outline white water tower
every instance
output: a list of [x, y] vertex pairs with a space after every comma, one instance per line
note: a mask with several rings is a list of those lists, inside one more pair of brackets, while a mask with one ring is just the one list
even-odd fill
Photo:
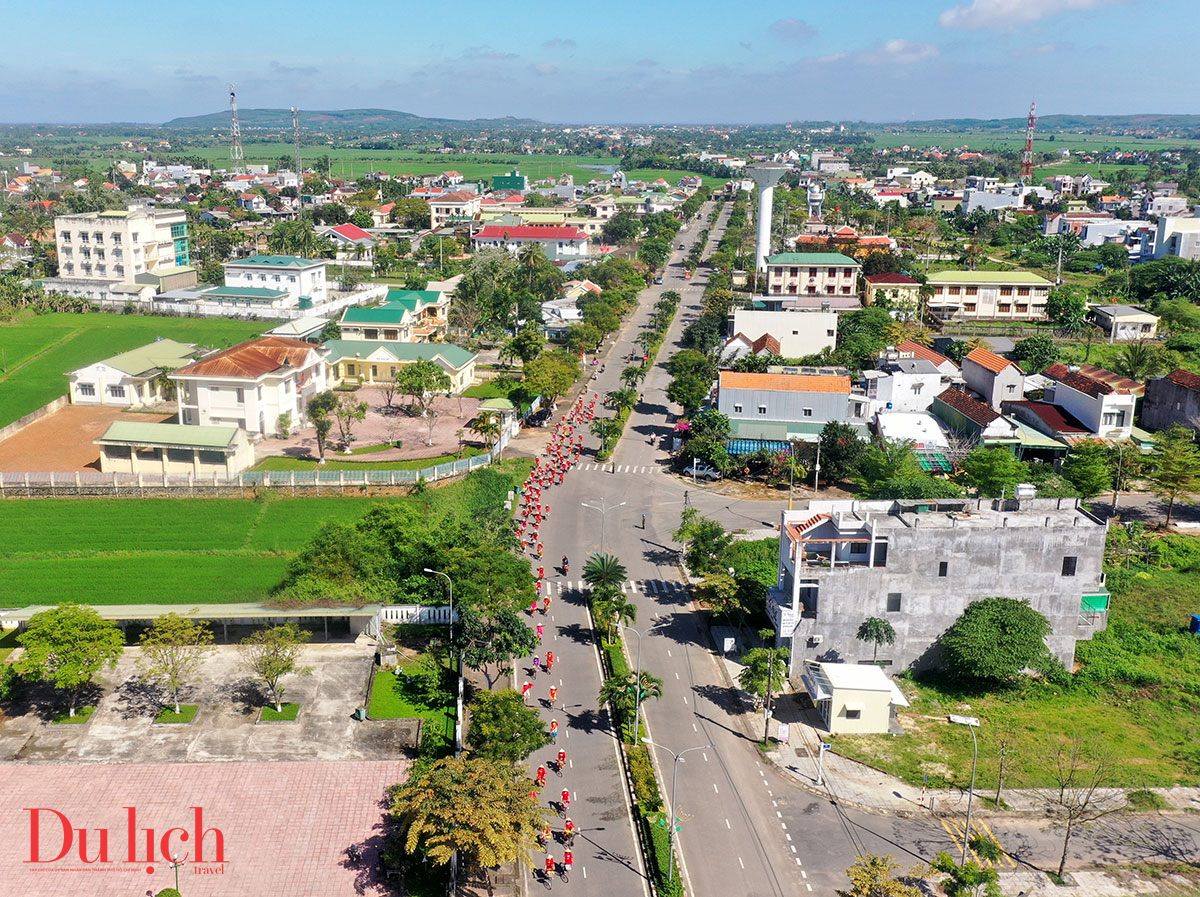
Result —
[[746, 166], [745, 171], [758, 187], [757, 231], [755, 255], [755, 271], [766, 272], [766, 258], [770, 253], [770, 245], [771, 225], [774, 189], [783, 175], [790, 170], [788, 166], [775, 163], [764, 162]]

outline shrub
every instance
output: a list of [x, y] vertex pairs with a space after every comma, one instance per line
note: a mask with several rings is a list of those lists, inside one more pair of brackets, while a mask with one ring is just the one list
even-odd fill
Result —
[[653, 765], [647, 748], [643, 746], [627, 748], [627, 754], [630, 774], [635, 797], [642, 812], [647, 814], [660, 812], [663, 808], [663, 801], [654, 772]]
[[642, 820], [645, 830], [653, 864], [653, 872], [657, 885], [657, 891], [660, 897], [683, 897], [683, 889], [676, 863], [673, 877], [668, 881], [667, 877], [670, 853], [670, 836], [667, 828], [643, 815]]

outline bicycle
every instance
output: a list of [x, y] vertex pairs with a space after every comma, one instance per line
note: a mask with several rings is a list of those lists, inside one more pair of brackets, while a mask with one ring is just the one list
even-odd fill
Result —
[[565, 884], [569, 881], [570, 864], [563, 863], [559, 864], [560, 876]]

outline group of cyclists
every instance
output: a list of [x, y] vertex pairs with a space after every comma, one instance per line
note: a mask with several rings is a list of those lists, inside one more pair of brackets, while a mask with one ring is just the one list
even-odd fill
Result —
[[[550, 506], [542, 503], [542, 491], [563, 483], [566, 474], [577, 463], [582, 450], [582, 432], [594, 417], [598, 394], [593, 394], [589, 400], [582, 394], [557, 425], [543, 455], [535, 460], [534, 469], [521, 488], [521, 510], [516, 522], [516, 535], [522, 546], [540, 559], [543, 555], [543, 546], [539, 537], [540, 526], [549, 514]], [[569, 815], [571, 791], [563, 787], [557, 801], [559, 814], [564, 818], [563, 830], [557, 834], [548, 826], [539, 834], [539, 842], [546, 851], [545, 873], [547, 885], [557, 873], [567, 882], [573, 863], [573, 846], [577, 828]], [[555, 756], [537, 765], [532, 799], [540, 801], [539, 792], [545, 787], [548, 767], [561, 778], [567, 768], [567, 750], [558, 744], [559, 720], [553, 717], [548, 724]], [[528, 702], [538, 672], [543, 669], [548, 673], [553, 670], [556, 659], [553, 651], [546, 651], [544, 657], [539, 654], [533, 656], [528, 680], [523, 683], [522, 695]], [[530, 615], [547, 615], [551, 602], [549, 595], [542, 592], [546, 589], [545, 566], [536, 567], [536, 596], [530, 607]], [[549, 698], [540, 701], [553, 712], [558, 701], [559, 686], [552, 684], [548, 687]], [[561, 864], [554, 855], [554, 840], [562, 841], [563, 849]], [[544, 635], [544, 623], [536, 622], [535, 630], [540, 644]], [[561, 564], [562, 576], [569, 572], [569, 558], [564, 554]]]

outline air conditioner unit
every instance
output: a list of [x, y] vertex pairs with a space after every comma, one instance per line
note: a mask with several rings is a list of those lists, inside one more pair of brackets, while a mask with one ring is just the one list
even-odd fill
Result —
[[823, 635], [813, 635], [809, 637], [809, 642], [810, 646], [817, 646], [823, 643]]

